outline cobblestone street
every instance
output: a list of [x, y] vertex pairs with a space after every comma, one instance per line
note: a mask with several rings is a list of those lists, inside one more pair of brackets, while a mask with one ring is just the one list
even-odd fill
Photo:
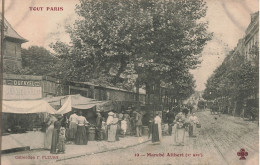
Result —
[[[215, 165], [242, 165], [246, 164], [251, 165], [258, 164], [258, 124], [247, 121], [243, 121], [242, 119], [235, 117], [223, 115], [220, 116], [216, 115], [211, 115], [209, 111], [198, 112], [198, 116], [202, 125], [199, 136], [195, 138], [189, 138], [186, 131], [185, 142], [185, 146], [173, 146], [173, 136], [164, 136], [162, 140], [161, 144], [152, 144], [150, 141], [133, 147], [111, 151], [90, 155], [69, 159], [56, 161], [56, 164], [79, 164], [111, 165], [130, 164], [128, 165], [137, 164], [182, 164], [187, 165], [191, 164], [202, 165], [206, 164]], [[249, 153], [245, 160], [239, 160], [240, 157], [236, 154], [243, 148]], [[148, 155], [158, 154], [160, 156], [150, 156]]]

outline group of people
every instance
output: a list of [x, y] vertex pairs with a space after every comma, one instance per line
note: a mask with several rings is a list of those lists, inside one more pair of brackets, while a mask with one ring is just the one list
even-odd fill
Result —
[[110, 112], [108, 113], [108, 117], [106, 123], [106, 129], [105, 129], [107, 133], [107, 141], [111, 142], [118, 141], [119, 139], [119, 135], [123, 135], [124, 136], [129, 135], [133, 135], [135, 132], [138, 137], [142, 136], [142, 115], [140, 111], [135, 111], [134, 113], [135, 115], [127, 113], [126, 112], [117, 114], [117, 113]]
[[86, 145], [88, 142], [87, 132], [86, 127], [89, 123], [88, 122], [84, 116], [82, 116], [82, 111], [81, 113], [80, 111], [78, 116], [75, 111], [69, 118], [69, 127], [70, 128], [66, 129], [66, 118], [65, 118], [61, 115], [50, 115], [50, 116], [46, 124], [47, 124], [47, 128], [46, 130], [44, 144], [44, 148], [50, 150], [50, 153], [54, 154], [61, 153], [65, 153], [65, 145], [66, 139], [71, 140], [75, 142], [75, 144], [82, 145]]
[[[183, 146], [184, 145], [185, 131], [187, 130], [189, 134], [190, 137], [196, 137], [198, 133], [198, 128], [200, 128], [200, 124], [198, 118], [195, 114], [196, 113], [192, 113], [189, 118], [188, 118], [186, 114], [183, 110], [179, 112], [179, 113], [175, 115], [173, 111], [173, 109], [166, 114], [167, 118], [168, 126], [168, 133], [171, 137], [173, 130], [172, 132], [172, 128], [174, 128], [174, 134], [173, 141], [174, 139], [174, 144], [177, 145]], [[154, 143], [158, 143], [161, 141], [162, 133], [162, 129], [161, 124], [162, 126], [162, 121], [159, 115], [159, 113], [156, 113], [156, 114], [152, 120], [150, 120], [149, 130], [149, 134], [148, 136], [149, 138], [152, 134], [152, 142]]]
[[[108, 142], [112, 142], [119, 141], [119, 136], [134, 135], [138, 137], [142, 137], [142, 124], [143, 114], [139, 111], [130, 111], [134, 113], [129, 113], [129, 111], [124, 111], [123, 113], [119, 113], [109, 112], [106, 120], [98, 111], [96, 114], [96, 119], [95, 124], [90, 124], [83, 115], [81, 110], [77, 115], [75, 111], [67, 118], [61, 115], [50, 115], [47, 125], [44, 144], [44, 148], [50, 150], [50, 153], [56, 154], [57, 153], [65, 153], [65, 141], [73, 142], [78, 145], [87, 145], [88, 141], [89, 128], [91, 127], [95, 128], [95, 135], [97, 141], [103, 140], [107, 140]], [[197, 128], [199, 124], [199, 120], [193, 112], [188, 119], [185, 111], [183, 110], [176, 115], [172, 109], [166, 114], [168, 126], [168, 132], [170, 136], [174, 131], [174, 143], [177, 145], [184, 145], [185, 130], [188, 130], [190, 136], [194, 138], [197, 134]], [[162, 136], [162, 120], [158, 112], [149, 121], [149, 125], [148, 138], [152, 137], [152, 143], [160, 143]]]
[[74, 110], [68, 119], [65, 114], [64, 116], [61, 115], [50, 115], [46, 123], [47, 127], [45, 134], [44, 148], [50, 150], [50, 152], [54, 154], [57, 153], [65, 153], [65, 142], [72, 143], [79, 145], [87, 145], [89, 138], [88, 140], [89, 131], [90, 127], [95, 128], [95, 136], [97, 141], [106, 140], [112, 142], [119, 141], [119, 136], [123, 136], [136, 134], [136, 136], [142, 136], [142, 115], [140, 111], [135, 111], [132, 114], [133, 111], [128, 110], [120, 113], [109, 112], [106, 120], [99, 112], [96, 113], [96, 117], [95, 124], [90, 124], [84, 116], [80, 110], [78, 114]]

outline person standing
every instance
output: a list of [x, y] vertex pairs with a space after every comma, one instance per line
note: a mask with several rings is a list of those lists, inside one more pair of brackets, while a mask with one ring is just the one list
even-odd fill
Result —
[[130, 115], [130, 119], [131, 131], [131, 135], [135, 135], [136, 133], [136, 118], [135, 113], [131, 113]]
[[50, 153], [53, 154], [57, 154], [57, 145], [59, 141], [59, 133], [61, 126], [61, 125], [63, 118], [60, 114], [57, 118], [58, 118], [58, 120], [54, 122], [54, 127], [52, 137], [51, 148]]
[[130, 135], [131, 131], [131, 125], [130, 116], [126, 111], [124, 114], [124, 117], [127, 123], [127, 127], [126, 134], [129, 135]]
[[113, 121], [114, 119], [113, 115], [115, 114], [113, 112], [109, 112], [108, 115], [109, 115], [107, 119], [107, 124], [106, 122], [107, 126], [107, 133], [108, 131], [107, 135], [108, 137], [107, 141], [112, 142], [113, 142], [117, 139], [115, 139], [116, 129], [115, 131], [114, 127], [115, 129]]
[[149, 138], [151, 133], [152, 136], [152, 143], [160, 142], [162, 137], [161, 121], [161, 119], [158, 112], [157, 114], [156, 112], [156, 114], [153, 120], [150, 120], [149, 133]]
[[67, 130], [63, 127], [60, 128], [59, 137], [58, 144], [57, 145], [58, 153], [65, 153], [65, 144], [66, 136], [65, 138], [66, 131]]
[[54, 122], [58, 120], [57, 119], [54, 115], [50, 115], [48, 120], [47, 123], [48, 128], [46, 130], [44, 141], [44, 149], [50, 150], [51, 149], [52, 137], [54, 126]]
[[125, 118], [123, 118], [123, 120], [121, 122], [121, 128], [123, 132], [124, 137], [125, 137], [127, 129], [127, 122]]
[[100, 113], [98, 111], [96, 121], [96, 128], [97, 136], [97, 140], [103, 140], [102, 135], [101, 136], [102, 133], [102, 129], [101, 131], [102, 125], [102, 121], [103, 119]]
[[77, 118], [77, 130], [75, 140], [75, 144], [80, 145], [86, 145], [88, 142], [86, 127], [85, 127], [88, 123], [88, 122], [84, 116], [82, 116], [82, 112], [80, 110], [79, 115]]
[[139, 110], [138, 112], [137, 110], [136, 115], [136, 125], [135, 123], [136, 127], [136, 135], [137, 137], [141, 137], [142, 135], [142, 115]]
[[70, 115], [69, 120], [69, 131], [68, 135], [69, 139], [70, 140], [74, 141], [75, 139], [76, 134], [77, 130], [77, 120], [78, 116], [74, 110], [72, 115]]
[[115, 129], [115, 137], [116, 141], [119, 141], [119, 137], [120, 131], [119, 123], [118, 114], [116, 113], [114, 114], [113, 123], [113, 129]]
[[171, 137], [172, 133], [172, 130], [173, 122], [175, 118], [174, 114], [172, 110], [170, 110], [166, 115], [168, 126], [168, 133]]
[[120, 128], [121, 130], [121, 121], [123, 120], [123, 116], [124, 116], [122, 112], [121, 111], [118, 115], [118, 121], [119, 119], [118, 123], [119, 129], [119, 133], [122, 134]]
[[190, 136], [196, 137], [197, 135], [197, 125], [199, 122], [199, 121], [196, 115], [194, 114], [196, 113], [192, 113], [192, 114], [189, 118], [190, 126], [192, 129], [191, 133], [190, 131]]
[[180, 112], [176, 115], [175, 120], [175, 128], [174, 143], [176, 145], [180, 145], [184, 146], [184, 142], [185, 130], [185, 114], [184, 116], [183, 112]]

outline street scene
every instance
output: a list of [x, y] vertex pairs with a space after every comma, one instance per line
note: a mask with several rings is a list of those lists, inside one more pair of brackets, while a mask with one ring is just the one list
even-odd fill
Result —
[[97, 0], [2, 0], [1, 23], [1, 80], [3, 85], [1, 99], [1, 165], [48, 164], [130, 165], [174, 165], [259, 165], [259, 4], [257, 0], [230, 1], [204, 0]]

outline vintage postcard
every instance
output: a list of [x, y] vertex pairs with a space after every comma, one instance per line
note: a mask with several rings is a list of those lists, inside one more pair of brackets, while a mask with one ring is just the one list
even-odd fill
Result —
[[259, 165], [259, 0], [254, 0], [1, 0], [1, 53], [0, 66], [1, 134], [1, 165], [34, 165], [47, 164], [68, 165], [72, 164], [85, 165], [253, 165]]

